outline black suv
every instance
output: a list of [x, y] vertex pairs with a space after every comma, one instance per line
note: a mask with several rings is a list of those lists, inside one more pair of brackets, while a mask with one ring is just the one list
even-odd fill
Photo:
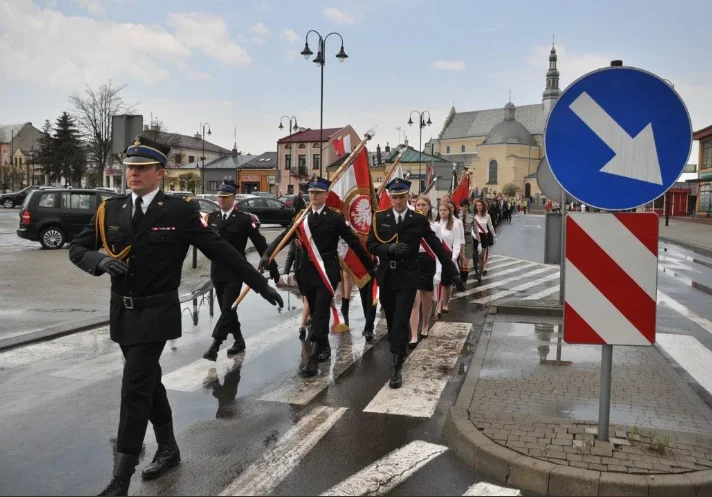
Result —
[[30, 193], [26, 198], [21, 208], [19, 226], [16, 233], [19, 237], [33, 241], [39, 241], [44, 249], [58, 249], [78, 235], [91, 220], [101, 202], [119, 194], [105, 190], [56, 188], [36, 190]]
[[8, 193], [0, 195], [0, 204], [6, 208], [12, 208], [16, 206], [22, 205], [25, 200], [30, 193], [36, 190], [41, 189], [47, 187], [33, 186], [28, 186], [20, 191]]

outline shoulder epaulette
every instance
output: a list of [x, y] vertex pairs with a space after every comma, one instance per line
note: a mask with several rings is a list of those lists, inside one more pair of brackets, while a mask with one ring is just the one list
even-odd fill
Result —
[[186, 197], [184, 198], [185, 202], [189, 202], [194, 198], [192, 197]]
[[103, 201], [108, 201], [116, 199], [125, 199], [132, 194], [128, 193], [128, 194], [111, 196], [112, 197], [108, 197]]
[[380, 210], [376, 210], [374, 214], [388, 211], [389, 210], [391, 209], [382, 209]]
[[422, 216], [426, 216], [423, 213], [417, 210], [413, 210], [412, 212], [416, 214], [418, 214]]
[[335, 212], [339, 214], [343, 214], [342, 211], [336, 208], [329, 206], [329, 210], [330, 209]]

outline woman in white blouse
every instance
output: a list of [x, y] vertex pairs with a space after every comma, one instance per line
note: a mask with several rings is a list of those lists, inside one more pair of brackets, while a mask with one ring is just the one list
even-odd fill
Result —
[[492, 245], [496, 240], [496, 233], [490, 215], [488, 214], [486, 202], [482, 199], [478, 199], [475, 204], [475, 208], [474, 231], [480, 248], [478, 270], [478, 279], [481, 280], [481, 276], [487, 274], [486, 266], [489, 254], [490, 240], [488, 233], [492, 234], [491, 239]]
[[[460, 228], [455, 221], [454, 214], [454, 210], [451, 203], [442, 202], [438, 208], [439, 220], [438, 222], [440, 230], [439, 237], [442, 243], [450, 253], [453, 261], [458, 268], [459, 264], [460, 253], [463, 242]], [[438, 260], [436, 267], [436, 272], [435, 281], [436, 285], [440, 283], [438, 287], [438, 295], [437, 314], [439, 318], [442, 313], [449, 313], [448, 306], [453, 282], [451, 277], [445, 278], [441, 278], [442, 272], [442, 267]]]
[[[416, 346], [418, 342], [418, 333], [422, 307], [422, 330], [420, 334], [423, 338], [427, 338], [430, 325], [430, 321], [432, 310], [434, 287], [434, 280], [436, 272], [436, 257], [421, 244], [419, 251], [418, 290], [412, 311], [410, 320], [411, 328], [411, 340], [409, 345], [411, 349]], [[430, 222], [430, 226], [434, 233], [439, 236], [439, 224], [432, 220], [433, 209], [429, 197], [425, 195], [420, 195], [417, 199], [415, 203], [416, 210], [423, 214]]]

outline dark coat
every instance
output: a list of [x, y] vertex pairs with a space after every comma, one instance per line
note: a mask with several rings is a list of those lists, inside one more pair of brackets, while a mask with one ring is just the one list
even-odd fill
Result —
[[294, 199], [292, 207], [295, 209], [296, 213], [297, 212], [306, 208], [306, 203], [303, 197], [298, 195]]
[[[359, 239], [348, 226], [342, 213], [329, 207], [325, 207], [318, 216], [310, 213], [307, 220], [315, 244], [324, 262], [326, 273], [334, 289], [341, 279], [341, 270], [338, 260], [338, 242], [340, 237], [352, 248], [367, 270], [373, 271], [375, 266], [371, 257], [366, 250]], [[310, 258], [307, 249], [298, 252], [299, 259], [297, 263], [301, 284], [305, 286], [315, 286], [323, 285], [323, 282]], [[270, 255], [303, 212], [299, 212], [290, 225], [272, 243], [268, 249]]]
[[[201, 218], [196, 204], [181, 198], [167, 196], [160, 190], [149, 206], [139, 229], [135, 232], [132, 223], [132, 194], [114, 197], [106, 201], [104, 222], [107, 244], [114, 254], [130, 245], [131, 249], [126, 261], [130, 267], [130, 272], [124, 276], [110, 278], [112, 294], [134, 298], [158, 295], [177, 290], [180, 284], [183, 264], [190, 245], [197, 246], [210, 260], [218, 260], [257, 292], [262, 294], [268, 286], [267, 280], [254, 269], [238, 251], [207, 226]], [[119, 301], [113, 299], [110, 308], [110, 331], [112, 340], [124, 345], [165, 341], [181, 337], [181, 307], [178, 301], [147, 307], [128, 309]], [[93, 221], [70, 243], [69, 256], [74, 264], [92, 275], [99, 276], [104, 273], [98, 268], [98, 262], [106, 256], [99, 251], [101, 243]]]
[[[397, 230], [392, 208], [374, 213], [373, 220], [367, 243], [368, 250], [379, 258], [377, 273], [380, 287], [387, 290], [394, 290], [417, 289], [418, 285], [419, 263], [419, 251], [421, 240], [425, 240], [443, 265], [444, 278], [459, 273], [450, 256], [444, 248], [440, 240], [430, 228], [430, 224], [425, 216], [415, 211], [407, 209], [399, 232]], [[405, 254], [399, 256], [388, 254], [388, 247], [393, 243], [404, 243], [408, 246]]]
[[[250, 214], [233, 210], [225, 222], [222, 221], [222, 212], [218, 210], [208, 215], [207, 220], [208, 225], [222, 237], [226, 240], [244, 257], [248, 238], [252, 242], [260, 257], [267, 248], [267, 243], [265, 237], [261, 234], [257, 225]], [[211, 261], [211, 281], [216, 282], [241, 281], [241, 277], [231, 272], [225, 265], [215, 261]], [[276, 266], [275, 261], [272, 265]]]

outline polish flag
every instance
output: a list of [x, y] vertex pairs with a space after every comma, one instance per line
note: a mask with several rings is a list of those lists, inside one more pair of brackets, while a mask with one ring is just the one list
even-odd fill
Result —
[[[392, 204], [388, 191], [384, 190], [379, 200], [379, 210], [385, 210], [391, 208]], [[399, 164], [389, 177], [384, 179], [384, 183], [387, 184], [393, 179], [398, 178], [405, 179], [401, 165]]]
[[336, 156], [339, 158], [345, 155], [350, 154], [352, 149], [351, 146], [351, 136], [348, 134], [342, 137], [334, 139], [334, 145], [336, 152]]
[[[367, 152], [365, 147], [355, 160], [337, 180], [332, 184], [326, 200], [327, 205], [342, 212], [348, 224], [364, 245], [371, 227], [373, 210], [371, 193], [372, 189], [372, 183]], [[360, 287], [369, 281], [370, 277], [367, 271], [359, 259], [350, 247], [345, 246], [340, 254], [342, 266], [351, 273], [353, 279]]]
[[463, 174], [462, 178], [457, 187], [454, 191], [452, 195], [452, 201], [457, 209], [459, 209], [460, 203], [461, 201], [469, 198], [470, 182], [470, 174]]

